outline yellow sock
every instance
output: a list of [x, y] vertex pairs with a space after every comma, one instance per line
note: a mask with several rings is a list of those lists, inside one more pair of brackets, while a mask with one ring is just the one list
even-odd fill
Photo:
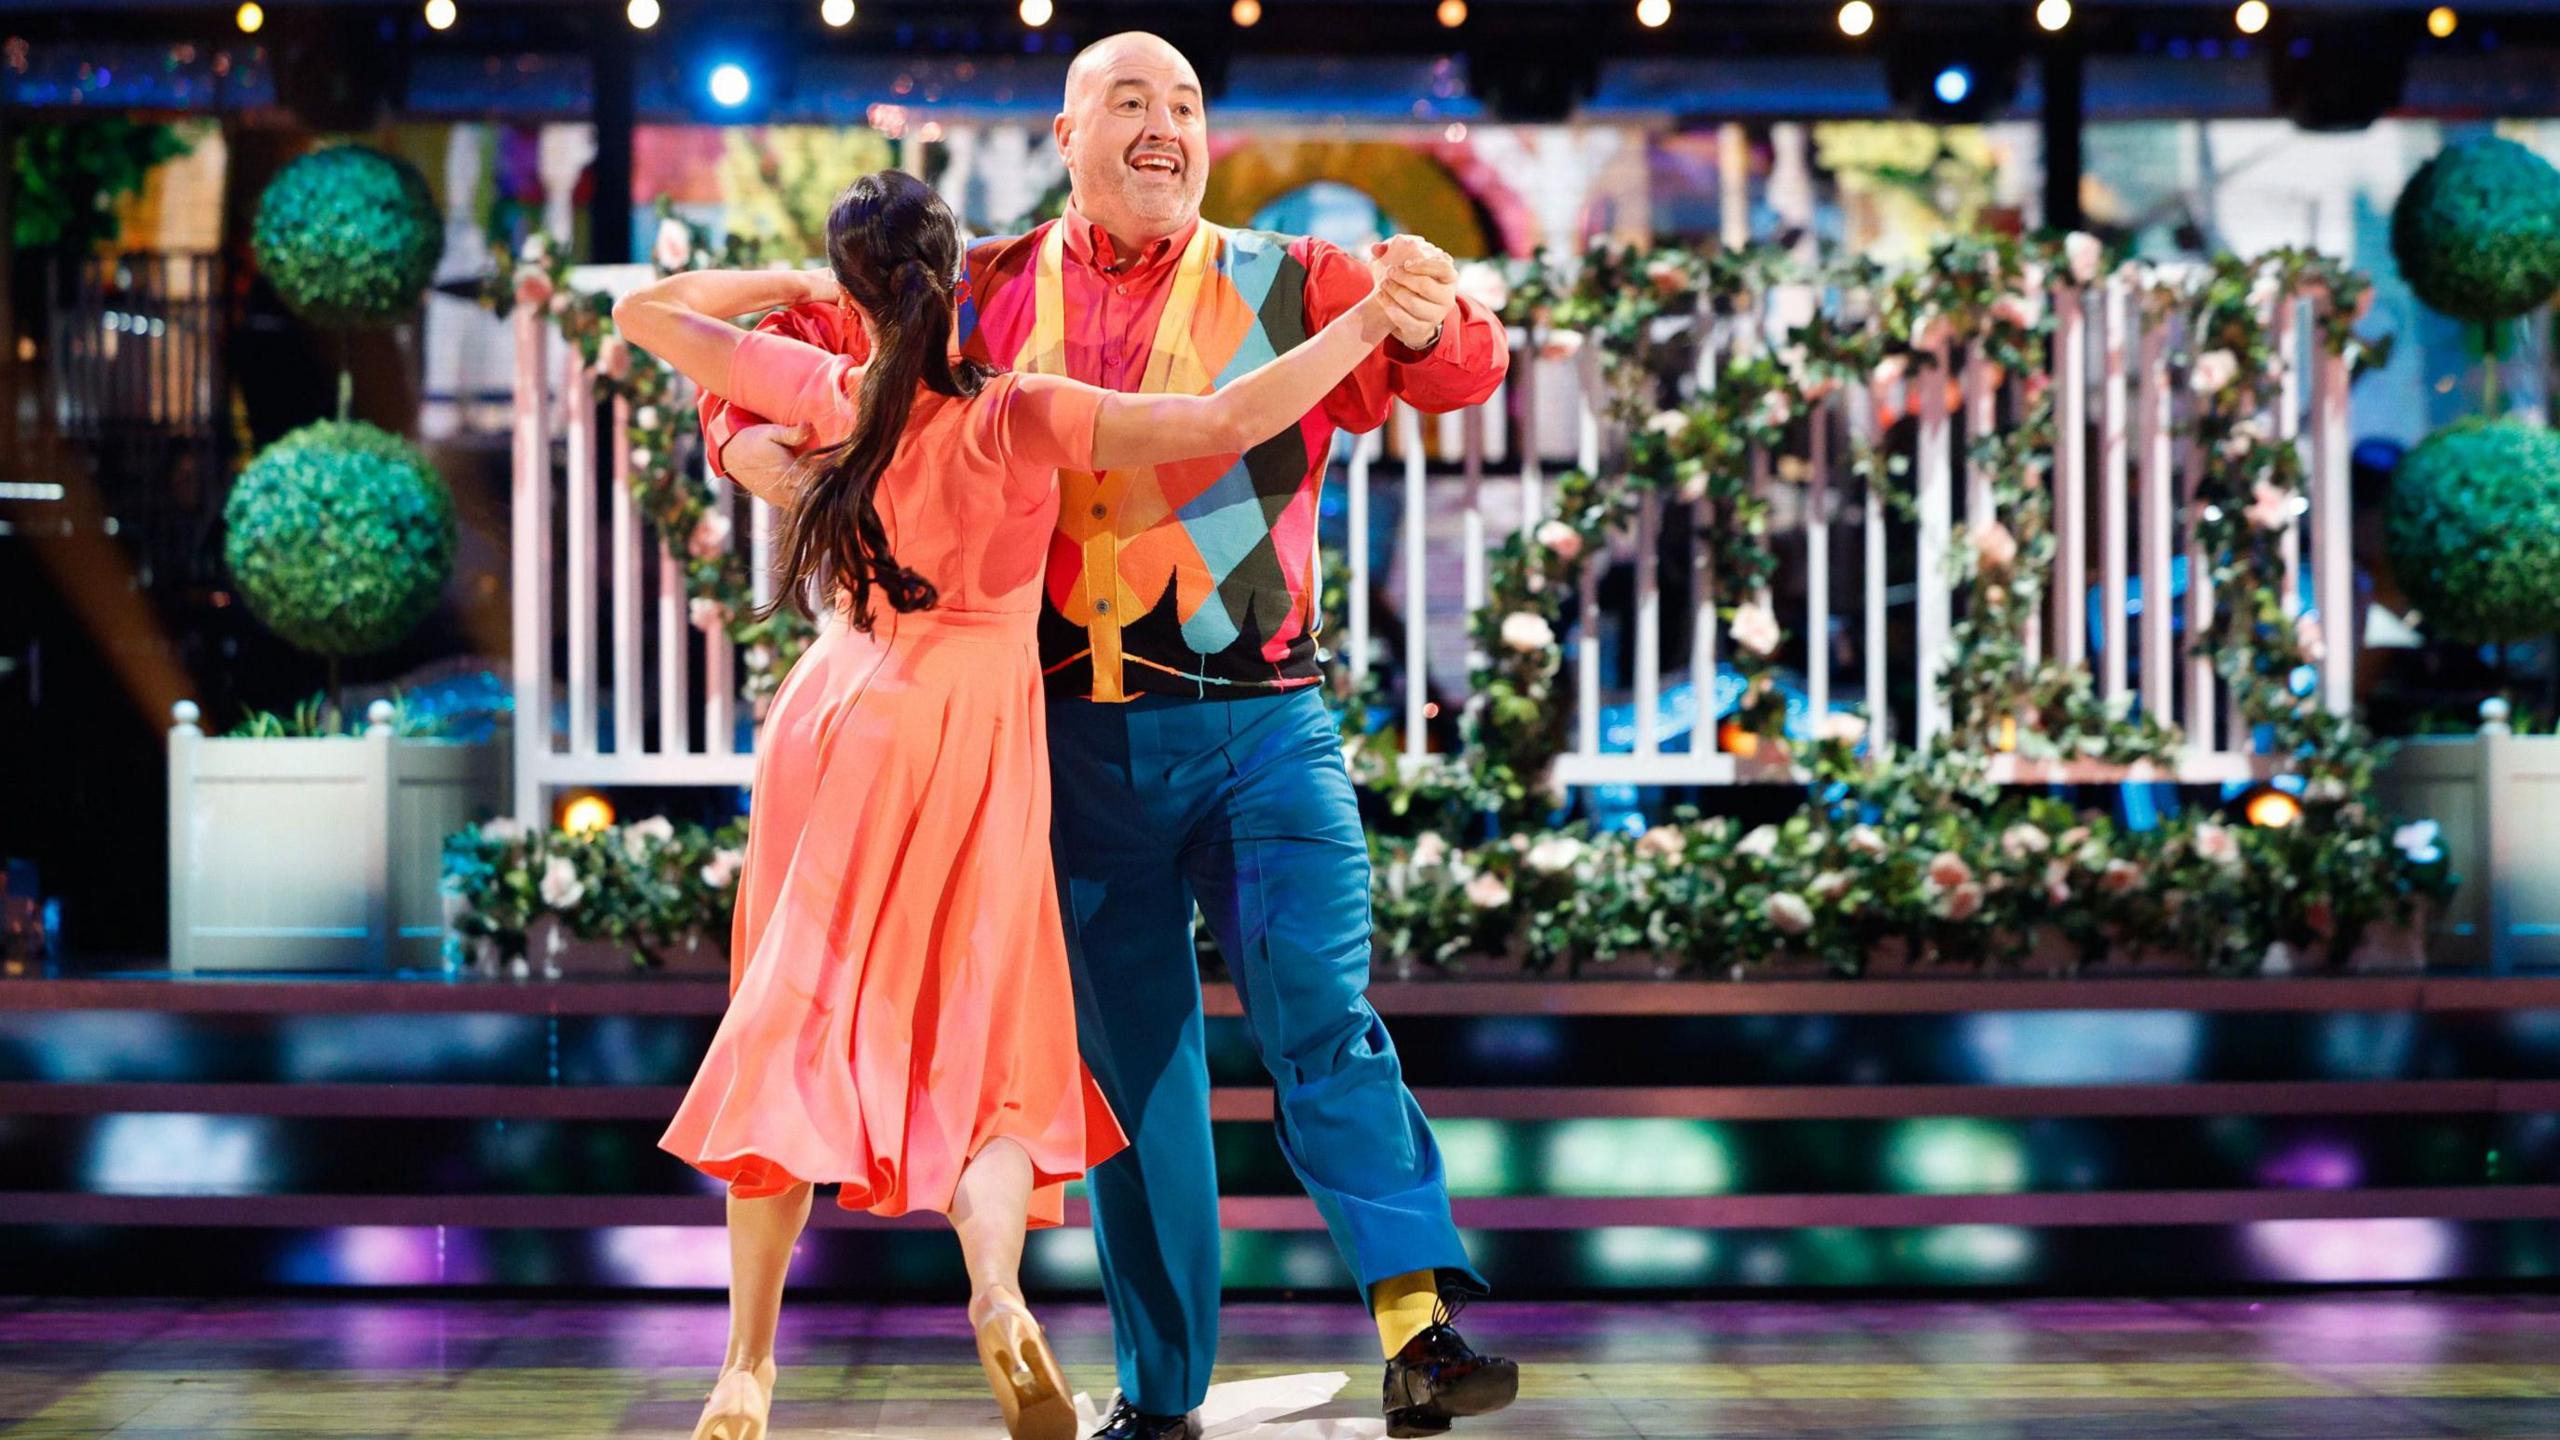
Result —
[[1385, 1357], [1392, 1358], [1433, 1323], [1438, 1300], [1436, 1270], [1424, 1269], [1384, 1279], [1372, 1287], [1371, 1302]]

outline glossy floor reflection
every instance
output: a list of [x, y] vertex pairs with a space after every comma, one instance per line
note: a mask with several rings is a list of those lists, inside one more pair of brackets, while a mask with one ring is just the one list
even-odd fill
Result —
[[[1676, 1437], [1922, 1437], [1943, 1440], [2468, 1437], [2560, 1437], [2560, 1296], [2481, 1297], [2369, 1294], [2260, 1300], [1478, 1305], [1465, 1316], [1469, 1335], [1525, 1361], [1523, 1400], [1505, 1415], [1461, 1425], [1457, 1440], [1672, 1440]], [[723, 1339], [717, 1303], [390, 1301], [125, 1302], [0, 1299], [0, 1438], [115, 1437], [684, 1437]], [[876, 1307], [812, 1301], [786, 1316], [775, 1437], [889, 1437], [906, 1440], [1001, 1436], [957, 1308]], [[1375, 1421], [1375, 1374], [1362, 1317], [1346, 1306], [1232, 1305], [1227, 1310], [1224, 1378], [1342, 1368], [1353, 1382], [1322, 1416]], [[1052, 1305], [1044, 1311], [1075, 1384], [1111, 1388], [1109, 1318], [1096, 1305]]]

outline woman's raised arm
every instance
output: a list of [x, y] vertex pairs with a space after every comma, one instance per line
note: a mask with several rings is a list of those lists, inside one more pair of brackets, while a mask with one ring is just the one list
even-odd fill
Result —
[[1379, 289], [1294, 349], [1206, 396], [1109, 393], [1101, 402], [1095, 422], [1092, 465], [1098, 469], [1141, 466], [1199, 457], [1237, 454], [1296, 425], [1392, 332], [1382, 296], [1401, 268], [1417, 261], [1418, 243], [1400, 237], [1376, 263]]

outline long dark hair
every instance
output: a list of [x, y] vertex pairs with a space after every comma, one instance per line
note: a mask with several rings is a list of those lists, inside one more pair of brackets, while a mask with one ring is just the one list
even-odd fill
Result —
[[937, 602], [936, 587], [893, 556], [877, 504], [877, 484], [897, 449], [920, 384], [945, 397], [976, 395], [992, 374], [987, 367], [950, 356], [954, 293], [962, 269], [957, 225], [944, 201], [919, 179], [891, 169], [864, 177], [843, 190], [831, 209], [826, 232], [831, 266], [841, 287], [870, 320], [872, 349], [859, 396], [860, 419], [847, 441], [805, 459], [803, 477], [786, 519], [775, 600], [761, 612], [768, 617], [785, 604], [814, 619], [809, 591], [849, 590], [855, 626], [871, 630], [874, 587], [897, 613], [928, 609]]

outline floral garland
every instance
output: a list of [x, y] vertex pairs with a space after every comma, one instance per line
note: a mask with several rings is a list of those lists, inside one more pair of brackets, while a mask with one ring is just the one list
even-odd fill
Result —
[[[1770, 826], [1685, 816], [1638, 834], [1543, 830], [1460, 847], [1435, 830], [1371, 840], [1375, 945], [1408, 967], [1452, 968], [1469, 956], [1511, 956], [1536, 972], [1639, 965], [1654, 973], [1741, 977], [1802, 962], [1856, 975], [1876, 956], [1900, 953], [1916, 963], [2023, 964], [2039, 958], [2076, 969], [2143, 954], [2184, 956], [2217, 970], [2252, 969], [2281, 946], [2341, 961], [2380, 923], [2408, 920], [2421, 902], [2441, 902], [2453, 886], [2432, 821], [2339, 841], [2321, 829], [2240, 827], [2193, 815], [2141, 833], [2044, 798], [2027, 799], [1981, 783], [1979, 763], [1929, 766], [1912, 757], [1871, 767], [1845, 731], [1805, 750], [1831, 799]], [[657, 817], [595, 832], [537, 831], [505, 818], [456, 833], [444, 846], [449, 966], [548, 968], [569, 939], [623, 944], [638, 968], [727, 933], [743, 856], [743, 821], [710, 830]], [[528, 954], [547, 931], [546, 954]]]
[[[1959, 612], [1941, 674], [1952, 748], [2128, 763], [2167, 761], [2182, 742], [2174, 724], [2100, 699], [2087, 668], [2027, 659], [2026, 630], [2046, 606], [2056, 552], [2048, 474], [2056, 411], [2047, 366], [2055, 326], [2044, 288], [2057, 275], [2085, 288], [2101, 275], [2100, 242], [2078, 233], [2056, 241], [1983, 238], [1945, 241], [1927, 264], [1894, 274], [1854, 257], [1806, 266], [1767, 246], [1726, 253], [1593, 247], [1567, 285], [1544, 253], [1510, 277], [1476, 278], [1472, 289], [1527, 331], [1533, 352], [1553, 360], [1593, 347], [1605, 416], [1625, 433], [1623, 463], [1606, 478], [1567, 474], [1556, 482], [1554, 512], [1527, 543], [1505, 541], [1488, 569], [1490, 612], [1476, 620], [1475, 700], [1466, 714], [1470, 776], [1441, 788], [1514, 824], [1553, 808], [1545, 776], [1570, 739], [1555, 693], [1566, 595], [1582, 556], [1627, 527], [1638, 504], [1666, 494], [1689, 506], [1745, 687], [1738, 722], [1757, 742], [1784, 747], [1784, 713], [1772, 681], [1786, 630], [1757, 595], [1777, 569], [1768, 531], [1770, 507], [1750, 457], [1765, 454], [1779, 483], [1802, 483], [1815, 407], [1848, 385], [1889, 386], [1907, 375], [1949, 364], [1961, 344], [2017, 384], [2008, 421], [1972, 440], [1966, 460], [1988, 479], [1994, 514], [1972, 519], [1951, 560]], [[2259, 263], [2222, 260], [2214, 274], [2266, 277], [2223, 289], [2216, 315], [2254, 362], [2247, 414], [2266, 403], [2254, 388], [2278, 383], [2267, 329], [2273, 284], [2361, 296], [2365, 282], [2331, 261], [2294, 253]], [[1780, 283], [1836, 292], [1866, 302], [1827, 309], [1765, 349], [1746, 347], [1706, 386], [1691, 385], [1699, 351], [1720, 324], [1756, 324], [1766, 294]], [[2202, 639], [2225, 673], [2282, 677], [2235, 609]], [[1861, 439], [1846, 465], [1908, 515], [1907, 462]], [[2271, 557], [2231, 555], [2216, 585], [2253, 596], [2250, 614], [2281, 604]], [[2342, 297], [2320, 334], [2335, 353], [2379, 354], [2351, 333], [2357, 307]], [[2229, 550], [2209, 516], [2246, 513], [2248, 484], [2200, 522], [2217, 555]], [[2300, 729], [2328, 723], [2289, 702], [2259, 709]], [[2174, 272], [2127, 269], [2157, 304]], [[2326, 752], [2351, 736], [2323, 732], [2284, 749]], [[2236, 451], [2252, 439], [2247, 428], [2200, 437]]]
[[1375, 922], [1380, 953], [1436, 969], [1475, 955], [1510, 956], [1532, 971], [1578, 974], [1595, 965], [1636, 964], [1661, 974], [1744, 976], [1798, 962], [1856, 975], [1876, 956], [1900, 954], [1915, 963], [2095, 965], [2140, 954], [2184, 957], [2218, 971], [2248, 970], [2295, 952], [2342, 962], [2383, 922], [2405, 922], [2453, 888], [2432, 821], [2344, 844], [2302, 827], [2253, 828], [2189, 814], [2146, 832], [1982, 783], [1981, 757], [1949, 767], [1910, 756], [1878, 768], [1856, 755], [1857, 737], [1845, 732], [1806, 747], [1806, 760], [1837, 800], [1760, 827], [1687, 815], [1640, 833], [1552, 831], [1454, 847], [1438, 832], [1372, 839]]
[[[785, 607], [766, 620], [755, 617], [753, 562], [734, 545], [725, 494], [696, 483], [677, 465], [682, 430], [693, 422], [691, 409], [680, 402], [680, 376], [656, 357], [634, 352], [612, 328], [610, 295], [572, 290], [565, 251], [545, 234], [536, 231], [517, 252], [496, 251], [496, 272], [484, 282], [480, 301], [502, 317], [521, 304], [542, 308], [595, 377], [599, 391], [630, 406], [625, 437], [630, 486], [644, 518], [681, 559], [690, 620], [696, 627], [743, 647], [744, 695], [758, 716], [815, 632], [809, 621]], [[652, 261], [660, 275], [707, 267], [746, 268], [762, 263], [756, 247], [733, 237], [718, 253], [662, 199]]]
[[446, 964], [455, 970], [475, 958], [487, 970], [503, 961], [521, 973], [528, 967], [529, 936], [550, 921], [546, 970], [568, 939], [604, 941], [628, 947], [634, 967], [655, 968], [672, 948], [708, 937], [725, 939], [744, 858], [745, 821], [734, 821], [716, 830], [656, 817], [590, 832], [538, 831], [512, 818], [495, 819], [450, 835], [444, 844], [442, 889], [447, 913]]
[[[2013, 751], [2032, 758], [2085, 758], [2121, 764], [2167, 761], [2182, 741], [2177, 728], [2160, 717], [2106, 704], [2096, 693], [2089, 669], [2044, 658], [2028, 663], [2027, 630], [2046, 605], [2056, 553], [2048, 469], [2057, 429], [2049, 366], [2055, 323], [2045, 290], [2057, 274], [2082, 287], [2095, 282], [2103, 255], [2095, 237], [2076, 232], [2057, 243], [1994, 237], [1953, 239], [1938, 247], [1929, 265], [1897, 276], [1878, 296], [1885, 351], [1871, 377], [1883, 385], [1915, 371], [1943, 385], [1959, 344], [2017, 385], [2013, 416], [1970, 441], [1965, 463], [1987, 479], [1993, 514], [1972, 517], [1948, 560], [1962, 615], [1950, 627], [1946, 659], [1939, 675], [1953, 746], [1980, 752]], [[1909, 510], [1910, 494], [1893, 486], [1896, 506]]]

